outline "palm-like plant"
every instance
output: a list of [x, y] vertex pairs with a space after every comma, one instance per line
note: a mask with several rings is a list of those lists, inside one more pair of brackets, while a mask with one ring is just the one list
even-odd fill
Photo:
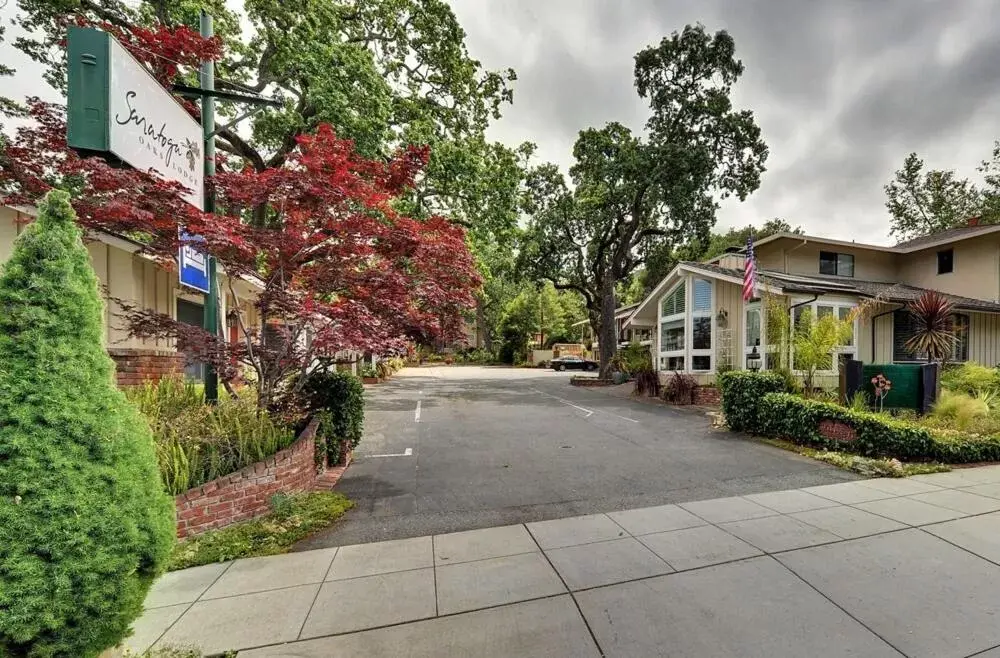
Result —
[[942, 361], [952, 353], [956, 340], [953, 328], [953, 320], [954, 304], [936, 291], [926, 291], [918, 298], [908, 304], [907, 308], [915, 320], [915, 332], [905, 343], [906, 350], [914, 354], [927, 354], [928, 362]]

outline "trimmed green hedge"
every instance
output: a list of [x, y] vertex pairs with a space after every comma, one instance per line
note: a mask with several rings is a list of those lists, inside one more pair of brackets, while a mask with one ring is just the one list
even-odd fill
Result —
[[[1000, 436], [978, 436], [955, 432], [933, 430], [882, 414], [853, 411], [837, 404], [806, 399], [786, 392], [786, 383], [780, 375], [768, 372], [730, 371], [719, 376], [718, 380], [722, 395], [722, 407], [730, 429], [767, 437], [783, 439], [802, 445], [847, 452], [874, 458], [893, 458], [905, 461], [938, 461], [951, 464], [1000, 461]], [[839, 441], [822, 435], [819, 428], [823, 420], [842, 423], [854, 430], [857, 439], [850, 441]]]
[[782, 376], [773, 372], [727, 371], [718, 376], [718, 383], [722, 397], [722, 408], [729, 426], [734, 431], [755, 432], [760, 424], [759, 411], [761, 402], [766, 394], [787, 391], [786, 382]]
[[[986, 461], [1000, 461], [1000, 437], [981, 437], [956, 433], [941, 433], [881, 414], [852, 411], [836, 404], [809, 400], [790, 394], [772, 393], [765, 396], [760, 407], [761, 422], [753, 433], [770, 437], [786, 439], [799, 444], [845, 451], [869, 457], [898, 459], [904, 461], [939, 461], [947, 463], [972, 463]], [[848, 442], [832, 440], [822, 435], [819, 430], [820, 423], [825, 420], [842, 423], [852, 428], [857, 436], [856, 440]]]
[[[882, 415], [864, 412], [855, 412], [836, 404], [805, 399], [791, 394], [773, 393], [765, 395], [761, 405], [761, 423], [754, 433], [767, 436], [786, 439], [801, 444], [847, 451], [869, 457], [888, 457], [903, 460], [921, 460], [934, 459], [934, 441], [926, 429]], [[840, 422], [852, 428], [857, 433], [857, 439], [850, 442], [836, 441], [822, 436], [818, 430], [822, 420]]]

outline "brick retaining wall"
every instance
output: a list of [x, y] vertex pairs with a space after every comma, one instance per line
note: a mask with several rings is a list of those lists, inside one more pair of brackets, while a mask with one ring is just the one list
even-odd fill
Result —
[[115, 361], [117, 382], [118, 386], [128, 386], [139, 385], [147, 381], [158, 381], [163, 377], [182, 372], [184, 367], [184, 356], [176, 352], [163, 350], [113, 348], [108, 350], [108, 354]]
[[175, 497], [177, 513], [177, 536], [182, 538], [250, 519], [270, 511], [270, 498], [277, 493], [298, 493], [318, 487], [328, 488], [334, 484], [326, 474], [325, 454], [321, 464], [317, 465], [315, 436], [319, 421], [313, 420], [293, 444], [268, 459], [246, 467], [239, 471], [192, 489]]

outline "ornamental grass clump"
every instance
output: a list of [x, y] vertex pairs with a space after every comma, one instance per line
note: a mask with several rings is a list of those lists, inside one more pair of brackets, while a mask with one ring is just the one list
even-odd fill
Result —
[[98, 284], [66, 193], [51, 191], [41, 205], [39, 218], [15, 241], [12, 257], [0, 268], [0, 656], [7, 658], [92, 658], [125, 638], [133, 621], [139, 616], [147, 590], [170, 556], [175, 531], [172, 500], [162, 490], [149, 426], [114, 384], [114, 364], [105, 352], [103, 313]]

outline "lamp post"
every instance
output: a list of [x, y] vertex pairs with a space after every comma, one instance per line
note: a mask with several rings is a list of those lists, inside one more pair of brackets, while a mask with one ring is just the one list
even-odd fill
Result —
[[757, 372], [761, 366], [761, 356], [758, 351], [756, 344], [747, 356], [746, 363], [748, 369], [753, 372]]

